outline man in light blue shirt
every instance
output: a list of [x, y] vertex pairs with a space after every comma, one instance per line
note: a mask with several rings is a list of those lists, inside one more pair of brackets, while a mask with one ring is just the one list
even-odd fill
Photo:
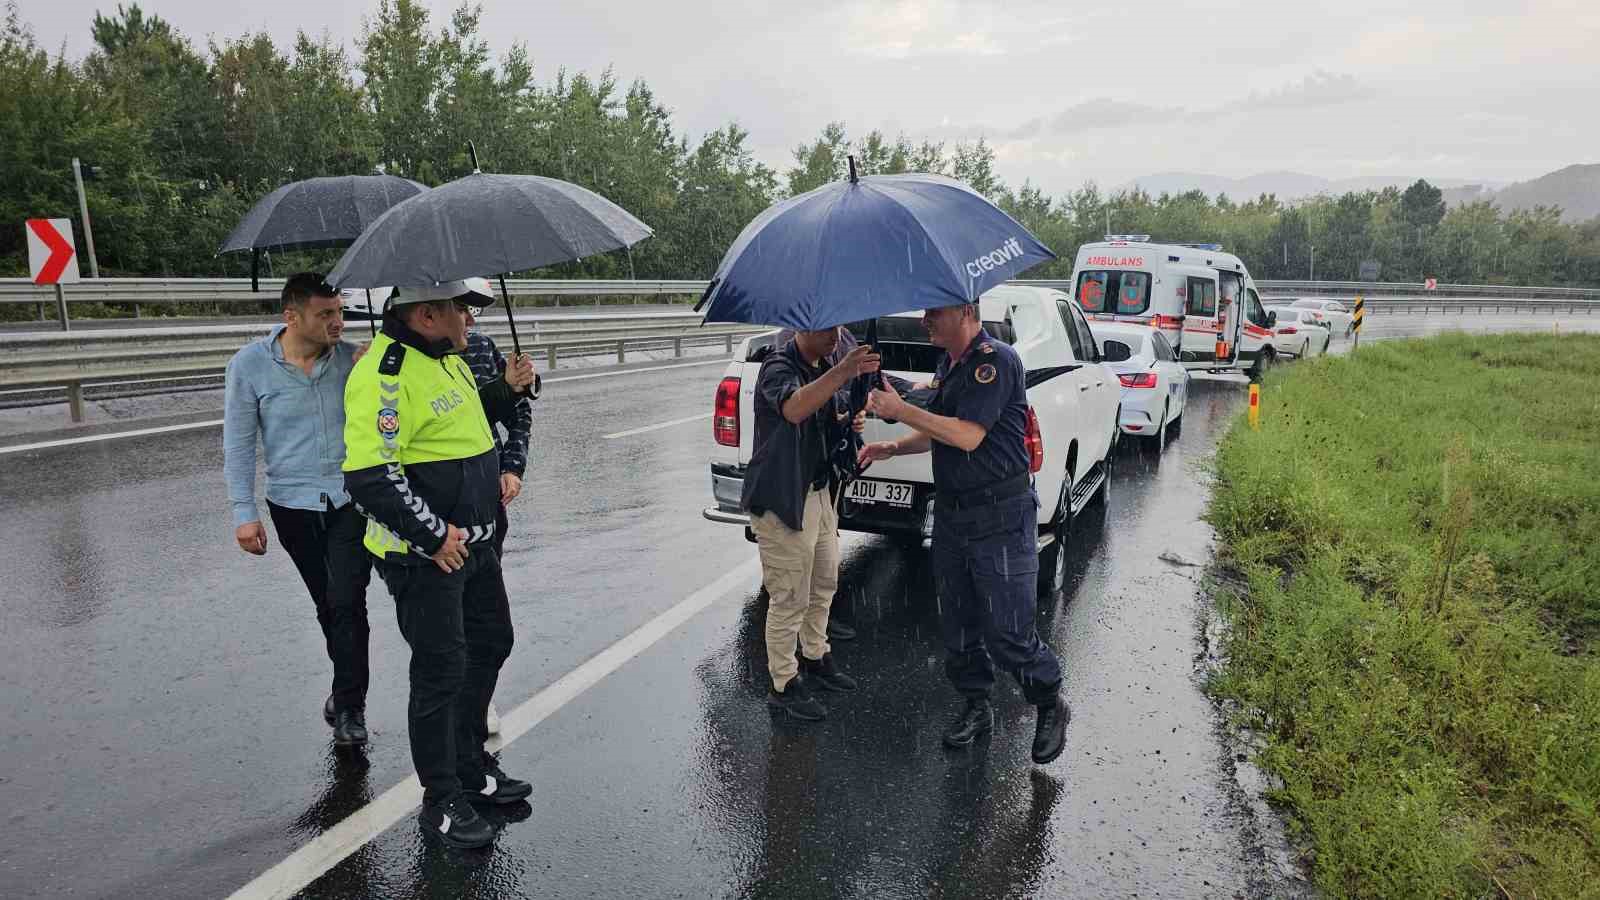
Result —
[[268, 542], [255, 500], [256, 447], [259, 438], [266, 464], [266, 501], [275, 529], [311, 594], [333, 668], [332, 690], [322, 710], [339, 746], [360, 746], [366, 744], [365, 703], [369, 677], [366, 595], [372, 561], [362, 542], [367, 522], [344, 488], [344, 393], [357, 348], [341, 341], [343, 322], [340, 294], [315, 273], [300, 273], [288, 279], [283, 290], [283, 325], [241, 349], [227, 366], [224, 427], [224, 472], [239, 547], [250, 554], [264, 556]]

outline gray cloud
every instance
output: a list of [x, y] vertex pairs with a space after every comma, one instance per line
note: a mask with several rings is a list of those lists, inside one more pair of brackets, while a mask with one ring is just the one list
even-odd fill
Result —
[[1350, 74], [1336, 74], [1319, 70], [1298, 81], [1264, 93], [1252, 93], [1237, 106], [1246, 109], [1303, 109], [1329, 106], [1372, 99], [1378, 92]]
[[[1290, 168], [1336, 179], [1377, 173], [1492, 180], [1519, 180], [1592, 157], [1600, 141], [1600, 118], [1585, 114], [1600, 78], [1600, 4], [1592, 0], [1533, 0], [1517, 5], [1415, 0], [1401, 11], [1383, 0], [1308, 5], [1254, 0], [1216, 0], [1200, 19], [1175, 3], [1065, 5], [1056, 0], [818, 0], [814, 4], [712, 0], [686, 4], [614, 0], [605, 5], [485, 3], [483, 31], [497, 52], [524, 41], [544, 82], [560, 67], [593, 73], [611, 64], [622, 82], [643, 77], [674, 114], [674, 126], [692, 140], [734, 118], [751, 131], [751, 143], [770, 166], [788, 168], [790, 148], [814, 138], [829, 121], [844, 121], [853, 137], [876, 128], [916, 140], [987, 138], [996, 148], [1001, 176], [1061, 193], [1089, 180], [1116, 185], [1156, 171], [1202, 171], [1235, 177]], [[353, 47], [379, 0], [277, 0], [269, 7], [243, 7], [206, 0], [161, 0], [145, 4], [190, 36], [197, 46], [262, 28], [285, 45], [299, 28]], [[87, 52], [93, 12], [115, 9], [112, 0], [22, 0], [20, 11], [46, 47], [65, 45], [70, 58]], [[458, 0], [425, 0], [437, 28]], [[1206, 122], [1229, 110], [1226, 128], [1207, 129]]]

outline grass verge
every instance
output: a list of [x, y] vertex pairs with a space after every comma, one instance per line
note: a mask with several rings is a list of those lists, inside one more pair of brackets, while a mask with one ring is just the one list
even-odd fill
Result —
[[1600, 338], [1576, 335], [1446, 336], [1430, 340], [1374, 344], [1352, 357], [1314, 359], [1270, 375], [1264, 389], [1259, 432], [1238, 421], [1218, 448], [1218, 484], [1210, 515], [1223, 540], [1222, 564], [1238, 572], [1246, 589], [1222, 594], [1227, 661], [1211, 686], [1269, 739], [1260, 761], [1283, 781], [1274, 799], [1288, 805], [1296, 838], [1307, 849], [1316, 883], [1330, 895], [1358, 897], [1600, 897], [1600, 518]]

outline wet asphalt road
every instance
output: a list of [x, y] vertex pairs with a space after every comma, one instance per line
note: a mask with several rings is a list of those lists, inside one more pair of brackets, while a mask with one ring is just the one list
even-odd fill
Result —
[[[741, 566], [749, 577], [503, 750], [503, 767], [535, 784], [533, 802], [498, 817], [505, 830], [487, 852], [449, 852], [423, 840], [409, 814], [309, 886], [306, 897], [876, 897], [1277, 896], [1302, 890], [1283, 864], [1277, 826], [1242, 785], [1227, 732], [1201, 690], [1206, 609], [1198, 569], [1158, 558], [1204, 562], [1210, 549], [1204, 461], [1244, 397], [1243, 380], [1197, 378], [1181, 435], [1162, 456], [1124, 446], [1107, 511], [1079, 520], [1066, 592], [1041, 608], [1040, 627], [1063, 658], [1074, 715], [1066, 754], [1045, 768], [1027, 762], [1033, 711], [1002, 681], [995, 735], [972, 752], [947, 753], [937, 736], [958, 702], [943, 677], [931, 587], [920, 555], [879, 538], [847, 534], [838, 613], [862, 632], [835, 655], [864, 684], [860, 694], [830, 701], [831, 719], [808, 727], [773, 718], [764, 703], [759, 574], [739, 530], [700, 519], [709, 497], [705, 419], [610, 441], [602, 435], [706, 413], [721, 366], [706, 365], [569, 382], [538, 401], [534, 471], [513, 513], [505, 566], [519, 638], [496, 697], [504, 713], [675, 604]], [[308, 598], [280, 547], [261, 560], [235, 550], [220, 479], [220, 431], [208, 429], [0, 456], [0, 503], [11, 526], [0, 559], [10, 583], [0, 614], [0, 804], [11, 833], [0, 849], [0, 896], [225, 896], [410, 774], [404, 721], [406, 652], [381, 583], [369, 590], [373, 654], [372, 747], [359, 756], [335, 753], [319, 714], [329, 670]]]

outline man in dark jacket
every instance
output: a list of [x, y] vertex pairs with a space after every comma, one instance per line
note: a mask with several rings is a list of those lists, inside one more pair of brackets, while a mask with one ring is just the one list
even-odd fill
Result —
[[509, 605], [493, 540], [500, 497], [499, 463], [488, 419], [505, 415], [532, 379], [531, 361], [522, 357], [500, 378], [479, 390], [459, 352], [466, 347], [466, 308], [494, 301], [471, 292], [461, 281], [426, 288], [402, 288], [390, 299], [381, 332], [350, 374], [345, 397], [345, 487], [369, 520], [364, 541], [396, 602], [398, 624], [411, 650], [408, 720], [411, 754], [424, 794], [420, 820], [425, 830], [458, 847], [482, 846], [493, 839], [493, 828], [469, 806], [468, 799], [504, 804], [520, 802], [531, 793], [531, 785], [507, 776], [484, 750], [486, 709], [513, 642]]
[[[507, 510], [510, 504], [520, 496], [529, 453], [533, 415], [531, 398], [525, 395], [518, 399], [509, 418], [490, 421], [500, 464], [500, 503], [496, 515], [496, 531], [494, 539], [497, 554], [503, 559], [503, 549], [509, 524]], [[469, 309], [467, 347], [462, 354], [480, 388], [492, 383], [507, 370], [507, 361], [491, 337], [476, 328], [476, 309]], [[498, 734], [500, 726], [498, 713], [492, 701], [488, 708], [486, 727], [489, 734]], [[490, 293], [487, 282], [481, 279], [467, 279], [465, 283], [484, 294]], [[500, 429], [503, 425], [505, 432], [502, 437]]]
[[[877, 372], [879, 359], [870, 347], [858, 346], [829, 368], [823, 366], [838, 344], [840, 328], [797, 332], [793, 341], [768, 356], [762, 364], [756, 388], [754, 446], [741, 497], [757, 539], [769, 603], [765, 631], [770, 683], [768, 704], [802, 720], [822, 719], [827, 709], [810, 694], [808, 680], [829, 691], [854, 691], [856, 682], [836, 667], [826, 633], [830, 606], [837, 583], [839, 558], [835, 493], [838, 486], [828, 440], [842, 412], [837, 394], [857, 375]], [[797, 636], [801, 651], [797, 661], [795, 650]]]

